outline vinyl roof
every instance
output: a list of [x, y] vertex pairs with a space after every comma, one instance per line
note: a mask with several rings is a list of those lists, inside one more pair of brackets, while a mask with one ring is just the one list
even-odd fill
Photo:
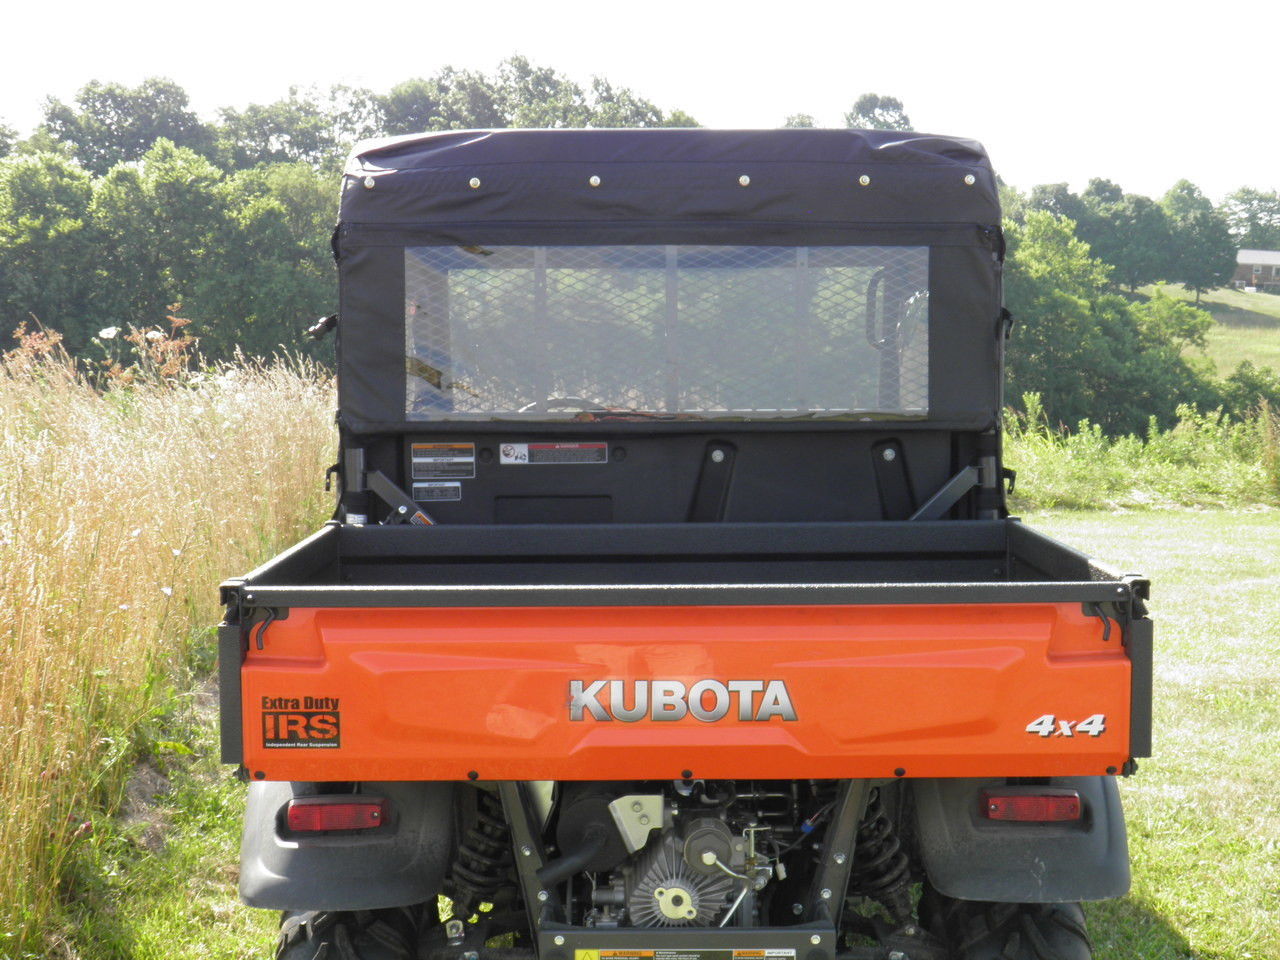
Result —
[[363, 142], [350, 154], [344, 179], [340, 218], [347, 223], [414, 225], [441, 223], [721, 222], [726, 221], [867, 224], [1000, 224], [995, 178], [983, 147], [973, 140], [904, 132], [834, 129], [713, 130], [700, 129], [504, 130], [443, 132]]

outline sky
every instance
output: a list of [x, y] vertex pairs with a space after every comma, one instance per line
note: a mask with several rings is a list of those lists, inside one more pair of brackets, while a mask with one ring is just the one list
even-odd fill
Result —
[[710, 127], [777, 127], [792, 113], [808, 113], [822, 126], [840, 126], [856, 97], [868, 91], [899, 98], [917, 130], [973, 138], [985, 143], [998, 174], [1019, 189], [1067, 180], [1078, 191], [1094, 176], [1109, 179], [1128, 191], [1157, 197], [1185, 177], [1216, 201], [1241, 186], [1280, 189], [1280, 123], [1275, 112], [1274, 26], [1265, 3], [1121, 0], [951, 2], [697, 2], [592, 3], [588, 0], [362, 3], [221, 0], [217, 3], [67, 0], [47, 5], [18, 0], [0, 19], [0, 120], [26, 134], [39, 122], [45, 97], [69, 100], [92, 79], [135, 85], [148, 76], [169, 76], [186, 90], [196, 111], [212, 120], [217, 108], [280, 100], [292, 85], [361, 84], [381, 93], [404, 79], [432, 75], [445, 65], [492, 73], [503, 58], [517, 53], [586, 85], [597, 74], [667, 109], [680, 108]]

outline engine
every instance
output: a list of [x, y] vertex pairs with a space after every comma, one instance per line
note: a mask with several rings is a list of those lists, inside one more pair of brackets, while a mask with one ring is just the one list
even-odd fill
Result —
[[563, 860], [580, 868], [570, 887], [579, 922], [596, 928], [750, 926], [759, 922], [762, 902], [788, 874], [783, 861], [792, 853], [801, 854], [809, 836], [824, 815], [823, 799], [803, 783], [672, 782], [659, 784], [563, 783], [555, 835]]

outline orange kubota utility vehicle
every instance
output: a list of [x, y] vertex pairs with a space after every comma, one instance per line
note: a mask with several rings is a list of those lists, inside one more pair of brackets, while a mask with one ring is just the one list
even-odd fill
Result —
[[341, 491], [333, 521], [265, 566], [221, 586], [227, 615], [220, 631], [223, 754], [249, 781], [239, 889], [247, 904], [283, 911], [279, 957], [456, 960], [1079, 960], [1091, 954], [1078, 901], [1120, 896], [1130, 881], [1117, 779], [1150, 751], [1151, 637], [1144, 580], [1115, 574], [1007, 517], [1000, 437], [1002, 350], [1011, 322], [1001, 305], [1002, 237], [994, 174], [974, 141], [868, 130], [656, 130], [459, 131], [364, 143], [347, 162], [335, 245], [340, 284], [338, 346]]

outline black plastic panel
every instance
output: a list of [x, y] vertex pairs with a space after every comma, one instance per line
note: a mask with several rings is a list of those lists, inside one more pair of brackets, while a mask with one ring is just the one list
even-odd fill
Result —
[[1153, 672], [1153, 623], [1148, 618], [1133, 619], [1127, 626], [1125, 633], [1125, 643], [1131, 663], [1130, 757], [1135, 758], [1152, 756]]
[[[463, 434], [409, 433], [397, 444], [369, 448], [368, 463], [398, 481], [442, 526], [528, 523], [823, 522], [869, 522], [903, 518], [900, 504], [925, 501], [953, 474], [953, 440], [943, 431], [919, 431], [907, 437], [864, 432], [779, 431], [771, 433], [725, 430], [718, 434], [626, 435], [599, 429], [587, 438], [566, 428], [548, 438], [513, 427], [499, 431], [488, 425]], [[432, 465], [421, 451], [449, 450], [450, 446], [475, 453]], [[896, 462], [906, 467], [888, 476], [880, 469], [886, 442], [894, 445]], [[558, 443], [570, 454], [574, 443], [591, 448], [576, 458], [555, 458]], [[543, 461], [523, 459], [533, 447], [544, 451]]]
[[381, 782], [364, 784], [365, 791], [388, 798], [390, 817], [387, 827], [359, 835], [344, 833], [306, 838], [295, 834], [285, 837], [280, 828], [282, 809], [296, 793], [314, 792], [314, 785], [267, 781], [250, 783], [242, 835], [239, 884], [241, 899], [249, 906], [282, 910], [366, 910], [416, 904], [434, 898], [440, 890], [452, 845], [453, 783]]
[[1055, 777], [1050, 785], [1078, 790], [1084, 807], [1083, 819], [1063, 824], [1017, 824], [985, 820], [979, 816], [979, 791], [986, 785], [1001, 787], [1006, 781], [921, 779], [913, 782], [921, 854], [929, 882], [944, 895], [960, 899], [1018, 903], [1040, 903], [1108, 899], [1124, 895], [1129, 890], [1130, 878], [1126, 831], [1117, 784], [1111, 777]]

